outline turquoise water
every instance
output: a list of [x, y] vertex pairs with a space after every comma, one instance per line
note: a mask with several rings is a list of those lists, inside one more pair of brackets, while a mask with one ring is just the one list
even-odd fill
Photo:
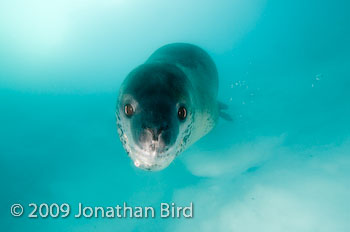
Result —
[[[38, 0], [22, 1], [17, 0], [0, 2], [0, 180], [2, 184], [0, 194], [0, 224], [4, 231], [241, 231], [341, 232], [350, 231], [350, 70], [350, 29], [349, 3], [343, 0], [327, 1], [276, 0], [194, 1], [181, 1], [71, 0]], [[213, 131], [183, 153], [166, 169], [160, 172], [147, 172], [136, 169], [123, 150], [116, 131], [115, 108], [119, 86], [129, 71], [146, 60], [155, 49], [170, 42], [189, 42], [202, 47], [210, 54], [217, 65], [220, 78], [219, 100], [229, 105], [234, 122], [221, 120]], [[71, 215], [66, 218], [28, 218], [30, 203], [68, 203], [74, 208], [80, 203], [92, 206], [114, 206], [125, 202], [131, 206], [153, 206], [157, 211], [161, 202], [174, 203], [179, 206], [195, 205], [193, 218], [160, 218], [158, 211], [155, 218], [102, 218], [78, 219]], [[23, 204], [25, 212], [21, 217], [11, 217], [10, 206], [16, 203]]]

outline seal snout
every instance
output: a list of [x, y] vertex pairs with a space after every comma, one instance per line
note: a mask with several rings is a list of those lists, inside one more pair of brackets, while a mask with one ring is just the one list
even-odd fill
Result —
[[159, 140], [162, 133], [169, 128], [168, 125], [163, 126], [158, 128], [152, 128], [144, 126], [142, 128], [146, 133], [150, 134], [150, 135], [154, 141], [158, 141]]
[[164, 152], [169, 144], [169, 130], [168, 132], [169, 126], [165, 125], [160, 127], [148, 127], [143, 125], [142, 128], [142, 132], [140, 133], [139, 140], [141, 148], [145, 150], [160, 153]]

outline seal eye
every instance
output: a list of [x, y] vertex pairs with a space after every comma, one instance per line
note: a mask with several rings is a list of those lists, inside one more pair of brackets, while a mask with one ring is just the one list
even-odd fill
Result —
[[130, 117], [134, 114], [134, 110], [131, 104], [126, 104], [124, 108], [124, 113], [125, 111], [126, 116]]
[[180, 120], [184, 120], [187, 116], [187, 111], [185, 107], [181, 106], [178, 110], [178, 117]]

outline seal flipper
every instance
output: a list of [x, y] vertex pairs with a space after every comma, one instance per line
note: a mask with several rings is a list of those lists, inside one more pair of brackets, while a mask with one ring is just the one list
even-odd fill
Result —
[[219, 101], [218, 102], [219, 111], [226, 110], [230, 107], [226, 104]]
[[230, 115], [227, 113], [220, 111], [219, 114], [220, 117], [227, 121], [228, 121], [232, 122], [233, 120], [231, 116], [232, 115]]
[[232, 122], [233, 120], [233, 118], [228, 113], [224, 112], [223, 111], [223, 110], [227, 110], [229, 108], [228, 105], [218, 101], [219, 115], [219, 116], [225, 120]]

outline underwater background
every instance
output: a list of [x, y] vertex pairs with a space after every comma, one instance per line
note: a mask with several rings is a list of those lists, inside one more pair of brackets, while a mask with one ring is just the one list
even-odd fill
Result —
[[[29, 0], [1, 0], [0, 5], [0, 222], [2, 231], [178, 231], [296, 232], [345, 232], [350, 230], [350, 3], [344, 0], [230, 0], [215, 1], [107, 0]], [[117, 134], [115, 114], [116, 100], [121, 82], [132, 69], [141, 64], [160, 46], [174, 42], [186, 42], [195, 44], [206, 50], [216, 63], [219, 74], [219, 100], [229, 105], [229, 110], [234, 122], [220, 120], [216, 128], [184, 152], [165, 170], [158, 172], [146, 172], [136, 168], [123, 149]], [[125, 202], [132, 206], [153, 206], [157, 209], [161, 202], [172, 202], [180, 206], [194, 205], [194, 218], [109, 219], [103, 218], [77, 219], [73, 217], [53, 219], [30, 219], [25, 216], [18, 218], [11, 216], [9, 207], [16, 202], [25, 205], [32, 203], [68, 203], [72, 205], [111, 206]]]

